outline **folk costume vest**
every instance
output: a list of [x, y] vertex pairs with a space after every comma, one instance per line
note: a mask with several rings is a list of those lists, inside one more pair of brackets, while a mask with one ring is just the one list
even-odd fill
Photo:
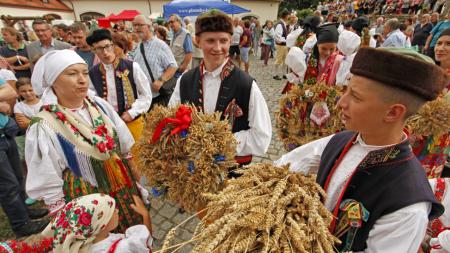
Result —
[[[120, 116], [124, 112], [131, 108], [131, 106], [137, 98], [137, 92], [136, 85], [134, 80], [133, 71], [133, 62], [131, 61], [119, 58], [116, 58], [113, 64], [114, 68], [115, 85], [117, 97], [118, 113]], [[89, 76], [98, 95], [107, 101], [107, 85], [113, 85], [106, 83], [106, 72], [102, 63], [100, 63], [92, 67], [89, 72]]]
[[[444, 210], [443, 206], [437, 201], [429, 184], [424, 171], [420, 164], [411, 151], [408, 140], [399, 144], [370, 152], [360, 163], [349, 179], [343, 191], [333, 212], [334, 217], [339, 217], [331, 223], [330, 229], [343, 243], [338, 247], [341, 251], [363, 251], [367, 246], [366, 242], [370, 231], [378, 219], [383, 216], [394, 212], [404, 207], [421, 202], [432, 202], [432, 208], [428, 218], [431, 220], [441, 215]], [[320, 168], [317, 177], [317, 181], [326, 191], [330, 179], [342, 159], [353, 144], [358, 134], [351, 131], [344, 131], [333, 136], [325, 148], [321, 158]]]
[[172, 41], [171, 40], [170, 47], [172, 52], [179, 67], [183, 62], [186, 54], [183, 46], [187, 35], [187, 31], [185, 29], [181, 28]]
[[[289, 25], [286, 26], [284, 22], [280, 21], [279, 21], [277, 25], [281, 25], [282, 27], [282, 37], [286, 39], [289, 32], [288, 33], [289, 27]], [[281, 43], [276, 42], [277, 45], [286, 46], [286, 42], [279, 42]]]
[[[222, 121], [227, 116], [231, 124], [233, 133], [249, 129], [248, 111], [250, 96], [253, 79], [243, 71], [235, 67], [229, 59], [224, 67], [220, 75], [222, 80], [215, 109], [215, 111], [222, 112]], [[192, 69], [183, 75], [180, 81], [180, 95], [181, 103], [186, 104], [193, 104], [202, 111], [203, 109], [203, 88], [203, 76], [202, 71], [203, 67], [203, 63], [198, 67]]]
[[63, 173], [63, 190], [66, 203], [78, 197], [94, 193], [103, 193], [115, 198], [119, 213], [119, 231], [124, 231], [130, 226], [141, 224], [141, 217], [134, 212], [129, 205], [133, 203], [132, 194], [139, 195], [132, 173], [126, 161], [120, 157], [120, 144], [113, 124], [103, 111], [100, 106], [86, 97], [85, 103], [90, 115], [93, 125], [91, 126], [77, 114], [59, 105], [44, 105], [42, 110], [33, 119], [32, 124], [44, 124], [50, 127], [56, 135], [69, 167]]

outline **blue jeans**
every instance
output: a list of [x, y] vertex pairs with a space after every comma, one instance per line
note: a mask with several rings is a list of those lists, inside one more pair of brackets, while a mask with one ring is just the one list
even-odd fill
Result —
[[0, 204], [9, 220], [11, 226], [14, 231], [29, 221], [27, 209], [25, 202], [24, 179], [21, 163], [17, 146], [13, 137], [6, 136], [2, 134], [0, 136]]

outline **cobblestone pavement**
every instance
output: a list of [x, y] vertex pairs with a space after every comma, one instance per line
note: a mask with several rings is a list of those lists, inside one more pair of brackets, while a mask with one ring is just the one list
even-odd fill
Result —
[[[281, 143], [276, 134], [274, 113], [278, 108], [278, 101], [286, 80], [279, 81], [272, 79], [273, 67], [273, 59], [270, 60], [268, 66], [264, 66], [258, 57], [251, 56], [250, 74], [255, 78], [266, 100], [271, 116], [273, 131], [272, 141], [266, 155], [262, 157], [254, 157], [252, 162], [268, 162], [276, 160], [285, 152]], [[184, 221], [192, 215], [188, 213], [179, 213], [177, 205], [166, 200], [157, 199], [151, 199], [151, 214], [153, 227], [154, 245], [154, 251], [161, 248], [165, 236], [170, 229]], [[179, 227], [173, 242], [170, 244], [189, 240], [198, 222], [198, 218], [193, 218]], [[189, 245], [184, 247], [176, 252], [190, 252], [191, 246]]]

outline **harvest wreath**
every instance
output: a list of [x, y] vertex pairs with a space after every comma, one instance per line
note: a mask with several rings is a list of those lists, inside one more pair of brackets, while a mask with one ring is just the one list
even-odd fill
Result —
[[309, 142], [335, 133], [343, 129], [343, 125], [340, 119], [339, 112], [334, 108], [342, 93], [342, 88], [337, 86], [331, 86], [321, 83], [314, 84], [316, 85], [295, 86], [285, 95], [280, 99], [279, 106], [279, 110], [276, 114], [276, 124], [279, 137], [284, 142], [284, 146], [287, 151], [291, 151], [297, 147]]
[[227, 177], [228, 169], [236, 166], [234, 158], [235, 157], [236, 143], [235, 139], [226, 120], [220, 120], [220, 113], [208, 114], [198, 111], [194, 107], [182, 105], [172, 108], [157, 106], [146, 116], [146, 124], [142, 137], [136, 146], [137, 158], [137, 167], [147, 178], [152, 194], [156, 197], [164, 195], [168, 199], [180, 204], [183, 209], [195, 212], [206, 207], [207, 201], [202, 193], [215, 193], [223, 188]]

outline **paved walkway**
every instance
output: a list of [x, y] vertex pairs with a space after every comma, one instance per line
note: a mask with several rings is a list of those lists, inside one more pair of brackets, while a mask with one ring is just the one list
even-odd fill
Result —
[[[272, 76], [273, 67], [272, 58], [268, 67], [265, 67], [260, 60], [255, 57], [251, 57], [250, 73], [256, 80], [267, 102], [271, 116], [273, 128], [273, 137], [268, 151], [264, 157], [255, 157], [252, 162], [264, 162], [273, 161], [279, 158], [285, 152], [281, 143], [276, 135], [274, 112], [278, 109], [278, 101], [281, 95], [281, 91], [285, 84], [285, 80], [279, 81], [273, 79]], [[156, 198], [151, 200], [151, 214], [153, 226], [154, 246], [154, 250], [157, 250], [161, 248], [165, 236], [169, 230], [192, 215], [187, 213], [180, 213], [176, 204], [168, 202], [168, 201]], [[177, 228], [178, 231], [174, 239], [174, 243], [189, 240], [198, 222], [197, 217]], [[192, 246], [187, 246], [176, 252], [189, 252]]]

